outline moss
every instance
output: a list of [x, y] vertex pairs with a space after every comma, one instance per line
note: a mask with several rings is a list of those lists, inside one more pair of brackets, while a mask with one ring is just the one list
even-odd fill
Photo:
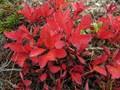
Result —
[[12, 28], [14, 25], [19, 23], [19, 16], [15, 15], [17, 14], [13, 14], [7, 17], [5, 22], [3, 23], [6, 23], [6, 27], [8, 28]]
[[22, 7], [18, 7], [16, 3], [21, 0], [0, 0], [0, 33], [2, 33], [7, 30], [8, 32], [8, 30], [12, 30], [15, 26], [19, 24], [20, 18], [21, 16], [17, 14], [17, 11]]

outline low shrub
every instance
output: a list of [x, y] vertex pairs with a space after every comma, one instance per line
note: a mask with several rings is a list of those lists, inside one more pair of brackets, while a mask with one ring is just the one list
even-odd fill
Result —
[[116, 6], [110, 5], [107, 9], [107, 16], [101, 17], [96, 21], [93, 20], [90, 14], [84, 15], [81, 13], [89, 7], [80, 2], [67, 1], [61, 0], [47, 0], [43, 5], [35, 7], [31, 7], [25, 4], [24, 3], [24, 8], [18, 11], [18, 14], [22, 14], [24, 17], [21, 24], [16, 31], [8, 32], [4, 32], [4, 34], [7, 38], [11, 39], [9, 43], [5, 44], [4, 48], [9, 48], [13, 51], [13, 55], [11, 56], [11, 60], [19, 66], [22, 70], [20, 73], [20, 78], [21, 78], [18, 82], [16, 90], [87, 90], [91, 89], [98, 90], [100, 89], [105, 90], [115, 90], [120, 88], [120, 86], [116, 86], [117, 81], [120, 77], [120, 46], [119, 47], [120, 39], [120, 16], [113, 16], [112, 13], [116, 10]]

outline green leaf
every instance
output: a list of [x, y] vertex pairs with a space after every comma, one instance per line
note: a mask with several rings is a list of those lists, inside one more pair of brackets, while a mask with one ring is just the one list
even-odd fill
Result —
[[102, 23], [93, 23], [94, 31], [94, 32], [98, 32], [100, 27], [102, 26]]
[[81, 30], [80, 33], [81, 34], [90, 34], [91, 32], [91, 30], [89, 29], [85, 30]]

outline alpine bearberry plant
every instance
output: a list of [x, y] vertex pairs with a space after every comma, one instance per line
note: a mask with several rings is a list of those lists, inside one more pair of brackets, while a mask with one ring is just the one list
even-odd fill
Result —
[[31, 7], [25, 4], [23, 9], [19, 10], [18, 13], [24, 16], [23, 21], [16, 31], [8, 32], [4, 32], [4, 34], [7, 38], [11, 39], [9, 43], [5, 44], [4, 48], [9, 48], [13, 51], [13, 55], [11, 56], [11, 60], [21, 68], [20, 77], [21, 79], [18, 81], [16, 90], [87, 90], [92, 89], [97, 90], [101, 89], [102, 90], [119, 90], [120, 86], [115, 84], [119, 81], [120, 75], [120, 26], [120, 16], [112, 16], [112, 12], [116, 9], [114, 4], [107, 7], [107, 12], [106, 16], [100, 18], [96, 21], [93, 20], [91, 14], [83, 15], [82, 12], [89, 7], [80, 2], [76, 2], [64, 0], [47, 0], [43, 5], [35, 7]]

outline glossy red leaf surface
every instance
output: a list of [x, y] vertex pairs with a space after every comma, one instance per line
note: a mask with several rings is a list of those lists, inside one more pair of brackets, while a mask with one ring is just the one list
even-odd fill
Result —
[[41, 48], [35, 48], [33, 49], [32, 49], [30, 53], [30, 57], [34, 57], [39, 55], [43, 53], [44, 51], [45, 53], [45, 49]]

